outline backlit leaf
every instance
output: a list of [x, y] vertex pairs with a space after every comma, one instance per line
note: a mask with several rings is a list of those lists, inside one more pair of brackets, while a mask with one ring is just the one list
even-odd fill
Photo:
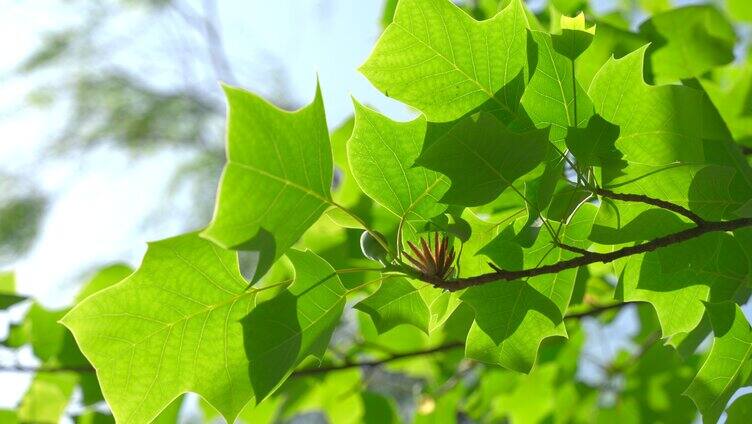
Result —
[[321, 215], [332, 204], [330, 190], [333, 169], [331, 149], [321, 93], [318, 87], [312, 104], [295, 112], [283, 111], [257, 96], [242, 89], [224, 86], [228, 104], [227, 161], [220, 185], [214, 218], [201, 235], [226, 248], [259, 251], [260, 255], [256, 278], [260, 278], [275, 260], [281, 256]]

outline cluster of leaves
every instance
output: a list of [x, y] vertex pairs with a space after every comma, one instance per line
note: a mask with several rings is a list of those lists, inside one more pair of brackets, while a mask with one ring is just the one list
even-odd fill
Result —
[[[519, 0], [477, 3], [472, 15], [489, 18], [479, 21], [448, 0], [400, 0], [373, 52], [360, 70], [380, 92], [421, 112], [412, 122], [397, 122], [354, 100], [354, 118], [330, 135], [319, 88], [309, 106], [289, 113], [240, 88], [225, 86], [228, 108], [227, 157], [212, 221], [201, 231], [151, 243], [139, 269], [86, 288], [71, 310], [55, 315], [73, 333], [77, 348], [61, 328], [59, 349], [35, 353], [49, 366], [94, 368], [101, 391], [118, 423], [151, 422], [185, 392], [196, 392], [229, 422], [240, 416], [253, 422], [286, 418], [319, 409], [333, 422], [436, 422], [461, 416], [484, 422], [594, 421], [643, 422], [692, 422], [698, 409], [705, 422], [716, 422], [738, 388], [752, 384], [752, 328], [739, 306], [749, 300], [752, 277], [752, 167], [742, 151], [750, 146], [749, 103], [750, 76], [746, 63], [734, 64], [735, 30], [721, 12], [711, 6], [691, 6], [657, 13], [632, 33], [615, 17], [587, 20], [560, 14], [582, 7], [582, 2], [558, 1], [538, 17]], [[605, 387], [593, 387], [576, 379], [585, 334], [579, 319], [635, 303], [639, 305], [639, 350], [621, 355], [605, 368]], [[729, 422], [749, 420], [751, 397], [747, 394], [728, 407]], [[34, 307], [25, 333], [34, 347]], [[390, 388], [394, 372], [410, 380]], [[406, 386], [418, 387], [421, 398], [403, 392]], [[68, 362], [67, 347], [77, 352], [76, 363]], [[700, 346], [710, 336], [710, 350]]]

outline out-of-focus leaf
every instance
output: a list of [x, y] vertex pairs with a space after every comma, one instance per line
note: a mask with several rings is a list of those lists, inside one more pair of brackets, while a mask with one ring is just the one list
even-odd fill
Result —
[[733, 27], [714, 6], [698, 5], [674, 9], [654, 15], [651, 19], [640, 25], [639, 33], [652, 42], [647, 52], [649, 58], [646, 75], [649, 80], [660, 83], [670, 82], [699, 76], [715, 67], [729, 63], [734, 59], [733, 49], [736, 41], [736, 36]]
[[58, 423], [70, 401], [78, 377], [73, 373], [40, 373], [35, 376], [28, 391], [23, 398], [18, 409], [18, 417], [20, 422], [27, 423]]
[[16, 295], [15, 280], [14, 272], [0, 272], [0, 310], [5, 309], [26, 299], [25, 296]]
[[32, 195], [23, 197], [15, 197], [8, 199], [0, 198], [0, 245], [0, 261], [6, 261], [24, 254], [33, 244], [39, 232], [41, 220], [44, 215], [47, 205], [47, 201], [45, 197], [38, 195]]
[[726, 424], [744, 424], [749, 422], [750, 418], [752, 418], [752, 393], [748, 393], [741, 396], [735, 400], [727, 410], [727, 417]]

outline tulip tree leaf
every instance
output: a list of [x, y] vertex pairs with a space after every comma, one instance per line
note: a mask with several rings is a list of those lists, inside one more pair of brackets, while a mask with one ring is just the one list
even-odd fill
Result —
[[639, 33], [653, 43], [649, 48], [648, 74], [657, 82], [669, 82], [699, 76], [715, 67], [729, 63], [734, 59], [734, 47], [736, 36], [733, 27], [728, 21], [715, 7], [707, 5], [698, 5], [678, 8], [657, 14], [639, 26]]
[[401, 324], [410, 324], [427, 333], [429, 329], [430, 310], [420, 292], [421, 288], [428, 290], [425, 283], [416, 282], [400, 277], [387, 277], [376, 292], [356, 305], [355, 308], [367, 313], [372, 319], [379, 333], [384, 333]]
[[396, 122], [355, 102], [355, 124], [352, 135], [348, 143], [348, 156], [353, 175], [361, 188], [365, 193], [405, 222], [421, 221], [425, 222], [444, 211], [447, 207], [438, 203], [450, 184], [442, 174], [414, 165], [422, 150], [427, 131], [426, 118], [420, 117], [413, 121], [404, 123]]
[[726, 424], [743, 424], [747, 422], [752, 415], [752, 393], [748, 393], [742, 396], [741, 396], [734, 401], [727, 411], [728, 414]]
[[248, 360], [244, 352], [243, 331], [240, 321], [254, 305], [256, 293], [246, 290], [248, 284], [239, 273], [236, 254], [221, 249], [193, 234], [151, 243], [139, 269], [121, 282], [89, 297], [75, 307], [63, 318], [62, 323], [72, 331], [82, 351], [96, 369], [100, 384], [117, 422], [149, 422], [177, 397], [188, 391], [196, 392], [211, 403], [231, 421], [253, 396], [248, 370]]
[[17, 295], [15, 291], [15, 277], [13, 273], [9, 272], [0, 273], [0, 311], [21, 302], [27, 298], [24, 296]]
[[70, 401], [77, 379], [76, 375], [72, 373], [42, 373], [35, 376], [27, 392], [21, 402], [18, 409], [18, 417], [20, 422], [29, 423], [52, 423], [59, 422]]
[[[496, 364], [517, 371], [527, 373], [532, 369], [541, 342], [546, 338], [556, 336], [566, 337], [567, 333], [562, 323], [563, 317], [572, 295], [578, 270], [572, 269], [556, 274], [539, 276], [523, 281], [501, 281], [469, 288], [462, 294], [461, 299], [475, 310], [475, 320], [467, 336], [466, 356], [485, 363]], [[590, 244], [587, 238], [596, 213], [595, 207], [586, 204], [575, 215], [568, 226], [561, 231], [561, 242], [586, 249]], [[576, 257], [574, 253], [558, 248], [551, 244], [551, 240], [540, 237], [524, 258], [526, 267], [555, 262]], [[492, 250], [499, 250], [498, 238], [491, 242]], [[522, 268], [523, 264], [519, 262], [516, 267], [512, 265], [508, 269]]]
[[282, 111], [259, 97], [241, 89], [224, 86], [228, 104], [227, 161], [221, 180], [214, 217], [201, 235], [225, 248], [260, 251], [259, 265], [255, 278], [260, 278], [272, 263], [284, 253], [321, 215], [332, 204], [330, 190], [332, 179], [332, 155], [322, 97], [319, 88], [311, 104], [295, 112]]
[[113, 264], [100, 269], [84, 287], [79, 292], [76, 297], [76, 303], [79, 303], [89, 296], [99, 291], [117, 283], [133, 272], [133, 270], [128, 266], [124, 264]]
[[310, 251], [303, 252], [291, 249], [287, 254], [295, 269], [295, 277], [293, 282], [288, 288], [271, 299], [256, 306], [242, 322], [245, 334], [245, 349], [250, 364], [248, 369], [258, 403], [289, 376], [295, 366], [310, 354], [321, 359], [344, 309], [346, 290], [332, 267], [325, 261]]
[[585, 21], [585, 15], [581, 11], [577, 16], [573, 17], [562, 15], [560, 19], [560, 25], [561, 33], [552, 35], [553, 45], [556, 51], [573, 61], [578, 57], [589, 47], [593, 40], [596, 29], [594, 25], [588, 26]]
[[[313, 253], [290, 251], [289, 255], [296, 268], [296, 278], [291, 286], [273, 299], [256, 306], [257, 294], [240, 275], [236, 254], [223, 250], [193, 234], [151, 243], [140, 268], [120, 283], [88, 297], [69, 312], [62, 321], [73, 333], [81, 349], [96, 369], [102, 390], [118, 422], [148, 422], [182, 393], [191, 391], [203, 396], [230, 422], [254, 396], [261, 397], [286, 377], [295, 365], [310, 353], [320, 355], [341, 313], [344, 302], [344, 289], [329, 265]], [[269, 311], [274, 311], [274, 322], [269, 321]]]
[[462, 119], [441, 138], [434, 142], [426, 149], [418, 160], [418, 164], [446, 175], [452, 184], [441, 200], [446, 203], [471, 206], [484, 204], [496, 198], [516, 180], [534, 169], [544, 160], [550, 146], [547, 129], [533, 130], [521, 133], [511, 130], [492, 115], [484, 112], [476, 116]]
[[652, 304], [658, 316], [664, 337], [690, 332], [699, 325], [705, 311], [702, 301], [720, 302], [734, 299], [738, 290], [745, 285], [750, 271], [747, 258], [738, 240], [731, 235], [723, 233], [711, 233], [698, 238], [653, 252], [630, 258], [622, 273], [621, 292], [623, 299], [629, 301], [644, 301]]
[[550, 34], [532, 30], [532, 37], [535, 43], [537, 54], [536, 65], [521, 101], [524, 108], [537, 128], [545, 128], [551, 125], [551, 132], [550, 136], [552, 140], [563, 140], [569, 127], [579, 127], [584, 125], [592, 114], [593, 108], [586, 92], [574, 79], [574, 69], [572, 60], [556, 51]]
[[[626, 166], [619, 165], [621, 169], [604, 169], [603, 174], [614, 177], [601, 182], [615, 191], [642, 194], [674, 203], [691, 209], [707, 219], [717, 219], [742, 206], [735, 191], [749, 191], [748, 166], [731, 157], [717, 161], [717, 166], [708, 165], [711, 157], [706, 157], [706, 137], [713, 137], [712, 128], [716, 113], [708, 110], [704, 92], [686, 86], [670, 85], [652, 86], [645, 84], [642, 74], [646, 46], [620, 59], [611, 59], [601, 69], [589, 88], [589, 93], [599, 115], [608, 122], [619, 127], [619, 136], [614, 144]], [[712, 139], [716, 149], [725, 150], [729, 142], [722, 139]], [[713, 186], [715, 193], [702, 190], [701, 186]]]
[[361, 66], [360, 71], [382, 92], [423, 112], [429, 121], [452, 121], [488, 102], [492, 108], [515, 114], [517, 106], [502, 88], [513, 82], [516, 76], [522, 72], [526, 62], [526, 29], [529, 25], [521, 0], [514, 0], [503, 10], [491, 19], [478, 22], [447, 0], [402, 0], [398, 3], [393, 22], [385, 30], [367, 61]]
[[696, 376], [685, 392], [696, 404], [702, 415], [704, 423], [716, 423], [730, 398], [739, 387], [744, 385], [752, 372], [752, 330], [748, 321], [739, 307], [730, 302], [715, 304], [708, 304], [707, 308], [715, 336], [709, 355]]

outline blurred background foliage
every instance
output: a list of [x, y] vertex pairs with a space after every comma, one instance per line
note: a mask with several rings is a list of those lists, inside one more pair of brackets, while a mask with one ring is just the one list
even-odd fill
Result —
[[[190, 191], [191, 208], [178, 212], [186, 229], [203, 226], [210, 218], [217, 181], [224, 159], [223, 131], [225, 106], [217, 81], [240, 84], [263, 73], [263, 95], [287, 110], [300, 106], [274, 56], [264, 57], [264, 65], [250, 66], [240, 58], [227, 56], [216, 0], [70, 0], [58, 2], [77, 18], [42, 36], [40, 45], [2, 79], [26, 78], [35, 81], [18, 109], [35, 108], [44, 111], [50, 136], [34, 165], [57, 160], [75, 160], [88, 152], [106, 148], [123, 152], [133, 159], [175, 152], [176, 170], [164, 196]], [[416, 422], [501, 422], [588, 422], [606, 420], [617, 422], [691, 422], [695, 411], [680, 392], [688, 383], [698, 356], [680, 362], [666, 347], [652, 344], [657, 321], [650, 308], [629, 309], [627, 319], [607, 315], [605, 326], [587, 323], [570, 329], [570, 342], [551, 341], [543, 348], [540, 364], [529, 377], [462, 361], [461, 350], [445, 353], [433, 368], [419, 361], [406, 362], [403, 369], [372, 369], [290, 380], [283, 391], [299, 395], [273, 399], [240, 414], [245, 423], [275, 417], [284, 422], [359, 421], [385, 424], [416, 417]], [[573, 15], [583, 10], [596, 19], [597, 30], [591, 54], [624, 54], [650, 41], [656, 57], [670, 59], [681, 55], [685, 38], [694, 36], [711, 44], [707, 55], [693, 62], [701, 83], [729, 125], [736, 141], [748, 152], [752, 149], [752, 64], [748, 58], [752, 2], [745, 0], [693, 2], [674, 0], [540, 0], [528, 2], [543, 26], [550, 29], [562, 14]], [[0, 307], [18, 308], [2, 342], [6, 360], [23, 373], [22, 357], [43, 368], [65, 367], [67, 372], [36, 373], [16, 412], [0, 410], [0, 422], [56, 423], [61, 419], [83, 423], [111, 422], [96, 380], [69, 333], [55, 323], [68, 309], [53, 310], [16, 294], [12, 274], [0, 274]], [[10, 269], [32, 249], [44, 225], [45, 214], [57, 196], [36, 186], [32, 169], [14, 169], [3, 162], [0, 166], [0, 269]], [[348, 355], [379, 351], [385, 345], [391, 354], [431, 345], [426, 336], [403, 327], [379, 336], [370, 321], [361, 314], [350, 316], [335, 336], [334, 347], [353, 349]], [[380, 212], [367, 197], [358, 197], [346, 167], [344, 146], [352, 128], [351, 120], [333, 130], [332, 144], [338, 169], [335, 179], [337, 201], [378, 222]], [[322, 221], [303, 240], [333, 264], [359, 250], [357, 236]], [[612, 344], [611, 363], [593, 359], [588, 367], [577, 363], [581, 352], [593, 351], [585, 334], [600, 332], [629, 342]], [[95, 271], [79, 291], [77, 300], [120, 280], [131, 271], [127, 265], [112, 264]], [[182, 397], [163, 413], [157, 422], [175, 422], [179, 414], [185, 422], [219, 419], [211, 407], [201, 402], [190, 414], [181, 409]], [[691, 23], [661, 12], [690, 3], [710, 3], [705, 19]], [[487, 19], [510, 0], [468, 0], [460, 3], [477, 19]], [[645, 63], [654, 83], [685, 76], [665, 74], [659, 60]], [[591, 275], [584, 285], [603, 288], [603, 300], [612, 297], [607, 275]], [[390, 22], [398, 0], [384, 0], [382, 16], [373, 16], [385, 26]], [[557, 405], [578, 401], [582, 408], [564, 413]], [[595, 69], [578, 68], [578, 79], [590, 81]], [[465, 389], [473, 392], [460, 412], [457, 403]], [[367, 386], [354, 397], [345, 395], [363, 380]], [[631, 406], [617, 400], [621, 395], [633, 402], [644, 394], [645, 401]], [[462, 313], [446, 324], [464, 328]], [[290, 272], [281, 265], [270, 272], [274, 278]], [[636, 355], [653, 357], [643, 365], [633, 363]], [[145, 43], [154, 31], [170, 35]], [[659, 391], [660, 405], [645, 394]], [[131, 66], [135, 59], [149, 66]]]

